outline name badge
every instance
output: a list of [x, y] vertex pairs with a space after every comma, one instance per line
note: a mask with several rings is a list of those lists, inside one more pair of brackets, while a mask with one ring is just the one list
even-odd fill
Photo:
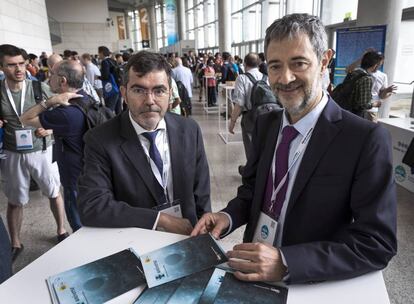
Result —
[[33, 143], [32, 130], [30, 129], [18, 129], [20, 130], [15, 130], [16, 146], [16, 150], [28, 150], [33, 149]]
[[178, 199], [179, 200], [175, 200], [172, 202], [168, 202], [164, 204], [153, 207], [153, 209], [172, 216], [179, 218], [183, 218], [180, 204], [180, 200]]
[[278, 222], [263, 212], [261, 212], [259, 219], [258, 224], [256, 228], [255, 233], [253, 238], [253, 242], [258, 242], [265, 243], [269, 244], [273, 246], [274, 241], [276, 236], [277, 226]]

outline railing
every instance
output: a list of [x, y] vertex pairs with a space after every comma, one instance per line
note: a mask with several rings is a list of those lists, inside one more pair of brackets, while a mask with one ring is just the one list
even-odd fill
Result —
[[53, 18], [49, 16], [48, 17], [48, 21], [49, 25], [50, 35], [52, 45], [56, 45], [57, 44], [62, 43], [62, 39], [61, 26], [59, 22]]

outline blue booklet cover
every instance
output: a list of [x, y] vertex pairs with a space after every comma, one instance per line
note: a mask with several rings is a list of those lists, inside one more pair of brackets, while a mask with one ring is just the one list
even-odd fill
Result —
[[232, 303], [243, 304], [257, 303], [262, 304], [286, 304], [287, 300], [288, 289], [286, 287], [270, 285], [260, 282], [246, 282], [238, 280], [233, 274], [222, 269], [216, 268], [209, 281], [200, 299], [199, 304], [228, 304]]
[[125, 250], [92, 262], [58, 274], [48, 278], [47, 282], [52, 298], [53, 303], [68, 304], [101, 304], [127, 292], [141, 285], [145, 284], [145, 279], [140, 261], [132, 248]]
[[148, 286], [150, 288], [205, 270], [227, 261], [227, 257], [222, 249], [213, 237], [209, 233], [186, 239], [140, 256]]
[[189, 276], [182, 279], [175, 280], [171, 282], [151, 288], [145, 290], [133, 304], [183, 304], [181, 303], [190, 304], [197, 304], [215, 268], [212, 268]]

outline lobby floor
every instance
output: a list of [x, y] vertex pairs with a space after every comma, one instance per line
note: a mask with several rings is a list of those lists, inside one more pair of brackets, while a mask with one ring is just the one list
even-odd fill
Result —
[[[241, 177], [238, 173], [238, 166], [245, 162], [244, 150], [241, 142], [226, 144], [218, 135], [218, 114], [206, 114], [198, 101], [198, 96], [193, 96], [194, 111], [193, 117], [201, 127], [210, 168], [211, 182], [211, 198], [214, 211], [218, 211], [227, 204], [227, 202], [235, 196], [237, 188], [241, 181]], [[384, 271], [384, 276], [391, 303], [396, 304], [414, 303], [414, 195], [401, 187], [397, 187], [398, 203], [398, 253]], [[49, 207], [48, 200], [38, 192], [31, 192], [31, 201], [24, 209], [24, 216], [22, 230], [22, 239], [25, 249], [14, 265], [14, 272], [18, 271], [37, 258], [56, 244], [56, 228]], [[2, 192], [0, 192], [0, 213], [5, 223], [7, 201]], [[227, 238], [231, 242], [240, 242], [244, 228], [240, 228]], [[230, 140], [241, 140], [240, 134], [229, 136]], [[236, 130], [240, 131], [239, 124]]]

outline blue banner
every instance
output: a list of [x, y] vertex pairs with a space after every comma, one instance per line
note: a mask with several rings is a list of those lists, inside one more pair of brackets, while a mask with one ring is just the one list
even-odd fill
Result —
[[165, 0], [166, 6], [166, 15], [167, 35], [168, 45], [172, 45], [178, 42], [177, 25], [176, 19], [177, 17], [177, 8], [176, 1], [174, 0]]

